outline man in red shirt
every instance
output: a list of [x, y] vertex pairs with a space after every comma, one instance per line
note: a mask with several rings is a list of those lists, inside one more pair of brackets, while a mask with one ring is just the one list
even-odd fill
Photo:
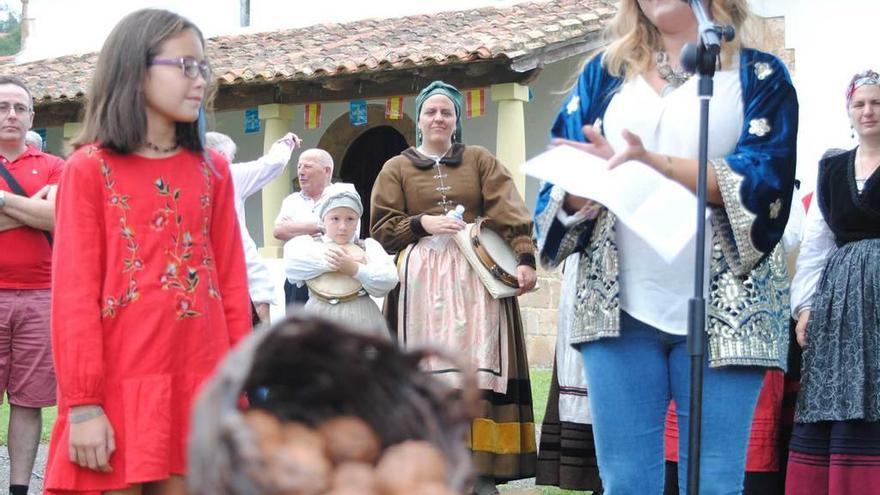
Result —
[[55, 405], [55, 378], [53, 369], [49, 327], [52, 249], [50, 234], [54, 226], [55, 195], [63, 161], [25, 144], [25, 137], [33, 122], [33, 99], [25, 83], [14, 77], [0, 76], [0, 254], [0, 380], [0, 401], [5, 394], [10, 405], [7, 447], [10, 461], [10, 495], [23, 495], [27, 493], [42, 428], [41, 408]]

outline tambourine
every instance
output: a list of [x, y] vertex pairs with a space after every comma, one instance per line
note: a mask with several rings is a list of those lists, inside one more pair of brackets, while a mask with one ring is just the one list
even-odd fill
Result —
[[[350, 301], [367, 294], [361, 283], [352, 277], [339, 272], [327, 272], [305, 282], [311, 293], [311, 295], [329, 304], [337, 304]], [[355, 244], [349, 244], [342, 247], [351, 255], [360, 255], [365, 251]]]
[[454, 236], [454, 240], [493, 298], [497, 299], [515, 296], [519, 286], [517, 276], [517, 259], [512, 247], [497, 233], [484, 224], [487, 218], [479, 217], [474, 222], [468, 225]]

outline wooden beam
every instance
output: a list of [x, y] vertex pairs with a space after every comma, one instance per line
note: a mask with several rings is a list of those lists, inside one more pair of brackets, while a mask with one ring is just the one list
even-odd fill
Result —
[[[305, 80], [240, 84], [227, 84], [219, 86], [213, 105], [214, 111], [223, 111], [250, 108], [266, 104], [300, 104], [316, 102], [347, 101], [358, 99], [379, 99], [391, 96], [415, 94], [432, 81], [440, 79], [460, 88], [475, 88], [513, 82], [527, 84], [535, 79], [541, 71], [540, 67], [521, 72], [510, 69], [510, 60], [501, 59], [479, 62], [445, 65], [369, 73], [362, 73]], [[36, 105], [35, 127], [48, 127], [81, 120], [80, 111], [85, 98]]]
[[82, 120], [81, 112], [84, 102], [84, 98], [76, 98], [78, 99], [65, 100], [42, 105], [38, 102], [35, 103], [35, 111], [33, 127], [37, 128], [46, 127], [58, 127], [70, 122], [78, 122]]

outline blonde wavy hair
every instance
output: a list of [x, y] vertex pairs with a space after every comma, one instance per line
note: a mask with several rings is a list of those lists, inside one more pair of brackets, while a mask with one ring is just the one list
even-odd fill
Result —
[[[655, 53], [661, 49], [661, 40], [659, 31], [648, 19], [642, 11], [637, 0], [620, 0], [618, 12], [606, 28], [606, 38], [609, 42], [603, 56], [603, 63], [610, 74], [620, 77], [630, 78], [647, 71], [654, 61]], [[748, 6], [748, 0], [709, 0], [711, 17], [718, 23], [732, 25], [736, 30], [736, 37], [732, 42], [724, 43], [722, 49], [722, 67], [729, 67], [736, 52], [751, 41], [754, 21], [754, 16]]]

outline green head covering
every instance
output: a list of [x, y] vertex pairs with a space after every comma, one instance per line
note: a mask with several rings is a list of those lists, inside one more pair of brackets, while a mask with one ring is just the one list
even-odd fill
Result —
[[[452, 139], [452, 143], [462, 143], [462, 131], [461, 120], [462, 110], [462, 95], [458, 89], [453, 86], [439, 80], [431, 83], [420, 92], [416, 98], [417, 116], [421, 116], [421, 109], [425, 101], [430, 97], [437, 94], [441, 94], [449, 98], [453, 103], [456, 115], [456, 127]], [[416, 135], [416, 146], [421, 145], [422, 141], [422, 136], [417, 124]]]

